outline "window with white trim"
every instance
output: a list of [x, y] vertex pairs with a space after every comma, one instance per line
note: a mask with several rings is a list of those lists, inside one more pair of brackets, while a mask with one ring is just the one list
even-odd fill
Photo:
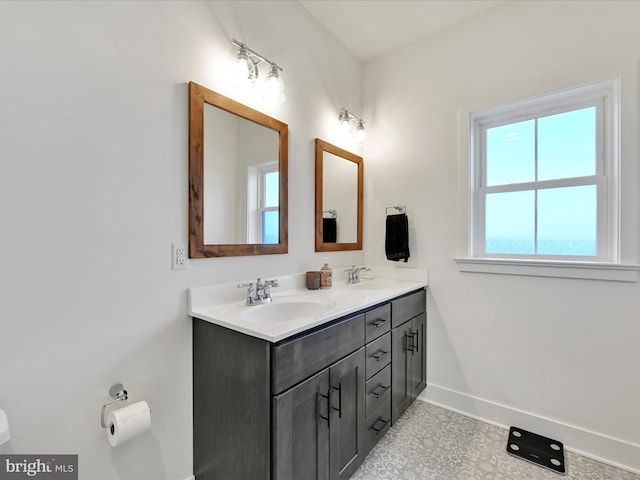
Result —
[[279, 168], [277, 161], [248, 167], [247, 206], [247, 243], [266, 244], [277, 244], [279, 240]]
[[606, 262], [617, 262], [618, 198], [618, 161], [615, 80], [580, 87], [495, 109], [478, 112], [471, 115], [472, 184], [471, 199], [471, 252], [473, 258]]
[[259, 196], [260, 200], [259, 209], [261, 238], [262, 244], [277, 244], [279, 241], [279, 174], [278, 165], [276, 164], [260, 170], [260, 194]]

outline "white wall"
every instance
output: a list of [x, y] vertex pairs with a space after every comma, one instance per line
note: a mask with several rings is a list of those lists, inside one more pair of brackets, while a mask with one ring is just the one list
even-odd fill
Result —
[[[504, 425], [518, 425], [560, 439], [573, 448], [640, 471], [640, 381], [638, 340], [640, 336], [640, 284], [626, 283], [461, 273], [452, 257], [466, 253], [457, 246], [466, 221], [467, 152], [463, 138], [469, 121], [460, 112], [499, 105], [559, 88], [571, 77], [589, 77], [591, 72], [640, 58], [640, 2], [509, 2], [483, 16], [365, 65], [365, 116], [369, 131], [364, 153], [367, 164], [365, 182], [367, 221], [365, 231], [366, 263], [384, 263], [384, 207], [400, 203], [407, 205], [410, 220], [411, 256], [408, 266], [429, 267], [430, 291], [428, 302], [428, 386], [425, 398]], [[635, 190], [628, 198], [637, 198], [637, 182], [634, 178]], [[631, 138], [637, 142], [637, 130]]]
[[[0, 2], [0, 244], [5, 254], [0, 271], [0, 405], [9, 415], [12, 437], [2, 453], [78, 453], [82, 479], [186, 479], [192, 472], [191, 324], [186, 312], [187, 289], [191, 286], [275, 276], [320, 267], [323, 254], [314, 254], [314, 137], [340, 144], [336, 128], [339, 107], [362, 111], [362, 66], [296, 2], [174, 1]], [[188, 81], [194, 81], [289, 123], [289, 254], [191, 261], [189, 270], [171, 271], [171, 242], [187, 241]], [[283, 104], [267, 107], [256, 94], [238, 92], [227, 82], [227, 65], [234, 51], [230, 38], [236, 38], [283, 66], [288, 100]], [[112, 383], [123, 382], [133, 402], [146, 398], [152, 409], [152, 431], [115, 449], [110, 447], [99, 424], [99, 413]], [[336, 267], [362, 263], [362, 252], [332, 253], [332, 264]]]

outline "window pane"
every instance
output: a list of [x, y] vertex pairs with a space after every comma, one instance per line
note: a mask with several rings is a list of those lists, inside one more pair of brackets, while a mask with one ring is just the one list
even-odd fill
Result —
[[594, 175], [596, 171], [596, 107], [591, 107], [564, 113], [538, 118], [538, 180], [546, 180]]
[[277, 244], [279, 241], [279, 211], [263, 211], [262, 214], [262, 244]]
[[580, 255], [593, 256], [597, 254], [597, 187], [593, 185], [569, 187], [539, 190], [538, 195], [538, 253], [550, 255]]
[[486, 156], [487, 182], [488, 186], [535, 181], [535, 120], [529, 120], [487, 129], [486, 136], [487, 151]]
[[535, 198], [534, 191], [520, 191], [514, 192], [487, 194], [486, 199], [486, 216], [485, 249], [486, 253], [499, 254], [535, 254]]
[[277, 207], [279, 203], [279, 171], [274, 172], [266, 173], [264, 183], [265, 183], [264, 202], [264, 207]]

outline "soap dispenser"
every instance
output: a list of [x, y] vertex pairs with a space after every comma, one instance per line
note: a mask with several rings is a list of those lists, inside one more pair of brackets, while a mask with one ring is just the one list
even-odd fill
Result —
[[320, 287], [322, 289], [327, 289], [332, 287], [332, 270], [329, 264], [329, 258], [325, 256], [323, 265], [320, 270], [321, 274]]

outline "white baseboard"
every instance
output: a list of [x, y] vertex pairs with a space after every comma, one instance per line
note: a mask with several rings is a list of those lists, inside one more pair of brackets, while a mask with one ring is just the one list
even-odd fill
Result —
[[190, 476], [184, 479], [185, 480], [195, 480], [195, 476], [193, 475]]
[[567, 450], [609, 465], [635, 473], [640, 475], [640, 445], [636, 444], [554, 420], [508, 406], [449, 389], [438, 385], [428, 384], [426, 390], [420, 395], [418, 399], [487, 423], [504, 428], [514, 425], [541, 435], [557, 439], [562, 442]]

